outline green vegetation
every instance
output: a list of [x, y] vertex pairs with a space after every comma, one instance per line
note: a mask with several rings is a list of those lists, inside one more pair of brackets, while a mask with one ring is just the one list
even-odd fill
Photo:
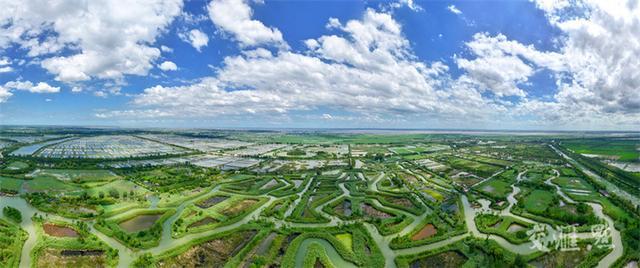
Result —
[[[640, 259], [640, 212], [634, 194], [635, 174], [610, 166], [627, 154], [632, 135], [626, 140], [607, 136], [581, 139], [571, 135], [435, 134], [372, 134], [308, 132], [181, 130], [38, 130], [39, 135], [73, 135], [73, 144], [99, 140], [104, 144], [95, 152], [83, 148], [83, 158], [57, 158], [56, 146], [46, 146], [32, 155], [18, 156], [4, 153], [0, 169], [0, 204], [4, 212], [0, 222], [0, 267], [20, 267], [20, 255], [28, 252], [34, 267], [263, 267], [386, 267], [394, 262], [399, 267], [594, 267], [604, 260], [605, 266], [622, 267], [631, 261]], [[572, 225], [578, 233], [578, 251], [567, 253], [552, 247], [551, 252], [533, 251], [529, 235], [537, 223], [552, 229]], [[611, 220], [615, 229], [611, 241], [621, 246], [614, 249], [601, 249], [590, 231]], [[122, 145], [122, 139], [141, 144], [144, 156], [125, 158], [133, 147]], [[608, 157], [591, 158], [580, 155], [582, 149]], [[112, 153], [116, 158], [86, 158], [93, 154], [106, 155]], [[631, 195], [612, 190], [605, 182], [614, 184]], [[34, 238], [25, 244], [27, 233], [21, 230], [19, 221]], [[574, 160], [568, 160], [555, 151], [556, 146]], [[544, 239], [552, 239], [553, 232], [543, 231]], [[14, 142], [10, 151], [25, 144]], [[589, 170], [604, 178], [587, 175]]]
[[4, 207], [2, 211], [4, 216], [14, 222], [20, 224], [22, 221], [22, 215], [20, 211], [13, 207], [7, 206], [5, 207]]
[[0, 192], [12, 194], [16, 194], [19, 193], [22, 188], [23, 180], [9, 177], [6, 177], [0, 176]]
[[27, 233], [21, 229], [18, 225], [4, 220], [0, 218], [0, 266], [5, 267], [19, 267], [21, 250], [24, 242], [27, 238]]
[[509, 216], [498, 216], [490, 214], [482, 214], [475, 217], [475, 221], [479, 230], [484, 233], [499, 235], [511, 242], [515, 244], [521, 244], [529, 241], [529, 236], [527, 233], [532, 226], [531, 224]]
[[109, 247], [107, 244], [99, 239], [89, 231], [87, 224], [81, 221], [70, 223], [60, 221], [46, 220], [42, 218], [36, 218], [34, 222], [38, 227], [37, 231], [38, 241], [30, 255], [36, 267], [70, 267], [68, 266], [81, 267], [114, 266], [118, 263], [118, 251]]
[[150, 209], [146, 210], [134, 210], [108, 219], [98, 218], [96, 222], [95, 228], [108, 235], [117, 239], [126, 245], [131, 248], [142, 249], [150, 248], [158, 245], [160, 237], [162, 233], [162, 223], [176, 211], [172, 209]]
[[638, 150], [640, 143], [638, 140], [628, 139], [582, 139], [578, 140], [568, 140], [561, 143], [566, 147], [580, 154], [599, 155], [605, 157], [613, 157], [618, 160], [623, 161], [640, 161], [640, 150]]

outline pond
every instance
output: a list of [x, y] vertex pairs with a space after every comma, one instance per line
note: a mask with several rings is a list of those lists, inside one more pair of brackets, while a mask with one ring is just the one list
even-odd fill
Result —
[[127, 220], [120, 223], [119, 224], [120, 227], [128, 232], [132, 233], [133, 232], [137, 232], [148, 229], [155, 224], [158, 219], [163, 215], [161, 214], [147, 214], [145, 215], [139, 215]]
[[198, 203], [195, 205], [203, 209], [211, 207], [228, 199], [228, 197], [226, 196], [214, 196]]
[[206, 225], [213, 223], [217, 223], [219, 221], [210, 217], [206, 217], [193, 223], [188, 226], [188, 228], [193, 228]]
[[40, 143], [38, 143], [21, 147], [15, 151], [11, 153], [11, 155], [18, 156], [26, 156], [31, 155], [37, 151], [41, 148], [49, 145], [65, 141], [70, 139], [72, 138], [67, 138], [65, 139], [56, 140]]

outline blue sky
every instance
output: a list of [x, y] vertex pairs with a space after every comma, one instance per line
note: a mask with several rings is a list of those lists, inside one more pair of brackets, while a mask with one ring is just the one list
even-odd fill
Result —
[[631, 71], [640, 65], [633, 55], [639, 55], [638, 30], [632, 23], [640, 18], [639, 8], [624, 1], [508, 1], [402, 1], [398, 2], [358, 1], [263, 1], [219, 0], [207, 1], [143, 0], [125, 6], [119, 1], [65, 1], [44, 4], [33, 1], [10, 1], [0, 4], [12, 11], [0, 16], [0, 124], [35, 124], [202, 127], [327, 127], [537, 129], [563, 130], [580, 129], [637, 129], [640, 125], [640, 78]]

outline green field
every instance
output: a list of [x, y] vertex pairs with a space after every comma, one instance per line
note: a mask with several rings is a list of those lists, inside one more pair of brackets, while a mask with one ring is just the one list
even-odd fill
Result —
[[46, 176], [40, 176], [33, 179], [25, 181], [23, 187], [27, 192], [58, 192], [56, 193], [65, 192], [72, 192], [81, 191], [81, 188], [71, 185], [52, 177]]
[[494, 178], [490, 180], [476, 186], [475, 189], [493, 198], [504, 200], [511, 193], [512, 189], [509, 183], [497, 178]]
[[494, 165], [486, 164], [475, 161], [454, 157], [448, 158], [448, 164], [453, 167], [457, 169], [461, 169], [472, 173], [482, 177], [488, 177], [495, 173], [501, 169], [500, 167]]
[[21, 161], [12, 161], [14, 162], [10, 162], [5, 168], [7, 170], [19, 170], [28, 168], [30, 166], [26, 163]]
[[632, 161], [640, 161], [640, 141], [636, 140], [613, 140], [609, 139], [605, 140], [597, 139], [588, 139], [586, 140], [572, 140], [563, 142], [564, 146], [580, 154], [590, 154], [594, 155], [611, 156], [617, 158], [617, 160], [629, 162]]
[[559, 185], [560, 187], [573, 189], [588, 190], [593, 190], [593, 188], [586, 182], [582, 179], [574, 177], [558, 177], [553, 180], [553, 182]]
[[524, 201], [524, 205], [525, 209], [535, 214], [540, 214], [545, 212], [549, 206], [553, 204], [554, 196], [555, 195], [547, 191], [539, 190], [535, 190], [525, 197]]
[[0, 176], [0, 189], [18, 192], [21, 190], [22, 185], [24, 181], [23, 180], [7, 177]]
[[43, 169], [36, 172], [36, 176], [52, 176], [60, 180], [67, 181], [71, 181], [77, 183], [100, 182], [105, 181], [109, 181], [114, 180], [120, 178], [120, 177], [109, 171], [105, 170], [85, 170], [63, 169]]

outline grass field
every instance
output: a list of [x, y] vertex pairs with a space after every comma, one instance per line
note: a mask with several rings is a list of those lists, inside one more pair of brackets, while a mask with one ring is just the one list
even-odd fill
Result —
[[71, 192], [81, 190], [81, 188], [70, 185], [52, 177], [46, 176], [40, 176], [33, 179], [25, 181], [24, 186], [27, 192]]
[[640, 141], [636, 140], [604, 140], [593, 139], [589, 140], [576, 140], [564, 142], [563, 145], [577, 153], [584, 154], [589, 154], [607, 156], [611, 156], [617, 158], [621, 161], [639, 161], [640, 157]]
[[67, 180], [79, 183], [91, 182], [108, 181], [114, 180], [120, 177], [107, 170], [81, 170], [59, 169], [44, 169], [37, 172], [35, 176], [42, 175], [47, 175], [55, 177], [60, 180], [67, 181]]
[[551, 207], [553, 200], [553, 194], [547, 191], [541, 190], [535, 190], [525, 197], [524, 202], [525, 209], [535, 214], [539, 214], [545, 212], [550, 205]]
[[553, 180], [553, 182], [559, 185], [560, 187], [565, 188], [573, 189], [588, 190], [594, 190], [590, 187], [588, 183], [583, 180], [579, 178], [571, 177], [558, 177]]
[[352, 235], [349, 233], [344, 233], [342, 234], [337, 234], [336, 237], [347, 249], [352, 250], [353, 250], [353, 242]]
[[21, 161], [12, 161], [14, 162], [10, 162], [5, 168], [7, 170], [19, 170], [28, 168], [30, 166], [26, 163]]
[[6, 190], [19, 192], [24, 181], [23, 180], [0, 176], [0, 189]]
[[499, 199], [505, 199], [513, 191], [509, 183], [499, 179], [494, 178], [481, 184], [476, 187], [477, 190], [484, 193], [489, 196]]
[[560, 171], [561, 175], [565, 176], [576, 177], [578, 176], [575, 170], [570, 168], [561, 168]]
[[500, 167], [469, 160], [460, 158], [453, 157], [448, 160], [449, 165], [457, 169], [461, 169], [472, 173], [482, 177], [488, 177], [500, 170]]
[[88, 190], [89, 195], [97, 196], [101, 192], [105, 194], [112, 190], [116, 190], [120, 193], [129, 193], [132, 191], [138, 194], [144, 194], [148, 192], [148, 190], [139, 186], [132, 182], [124, 180], [116, 180], [118, 181], [113, 181], [99, 187], [93, 187]]

